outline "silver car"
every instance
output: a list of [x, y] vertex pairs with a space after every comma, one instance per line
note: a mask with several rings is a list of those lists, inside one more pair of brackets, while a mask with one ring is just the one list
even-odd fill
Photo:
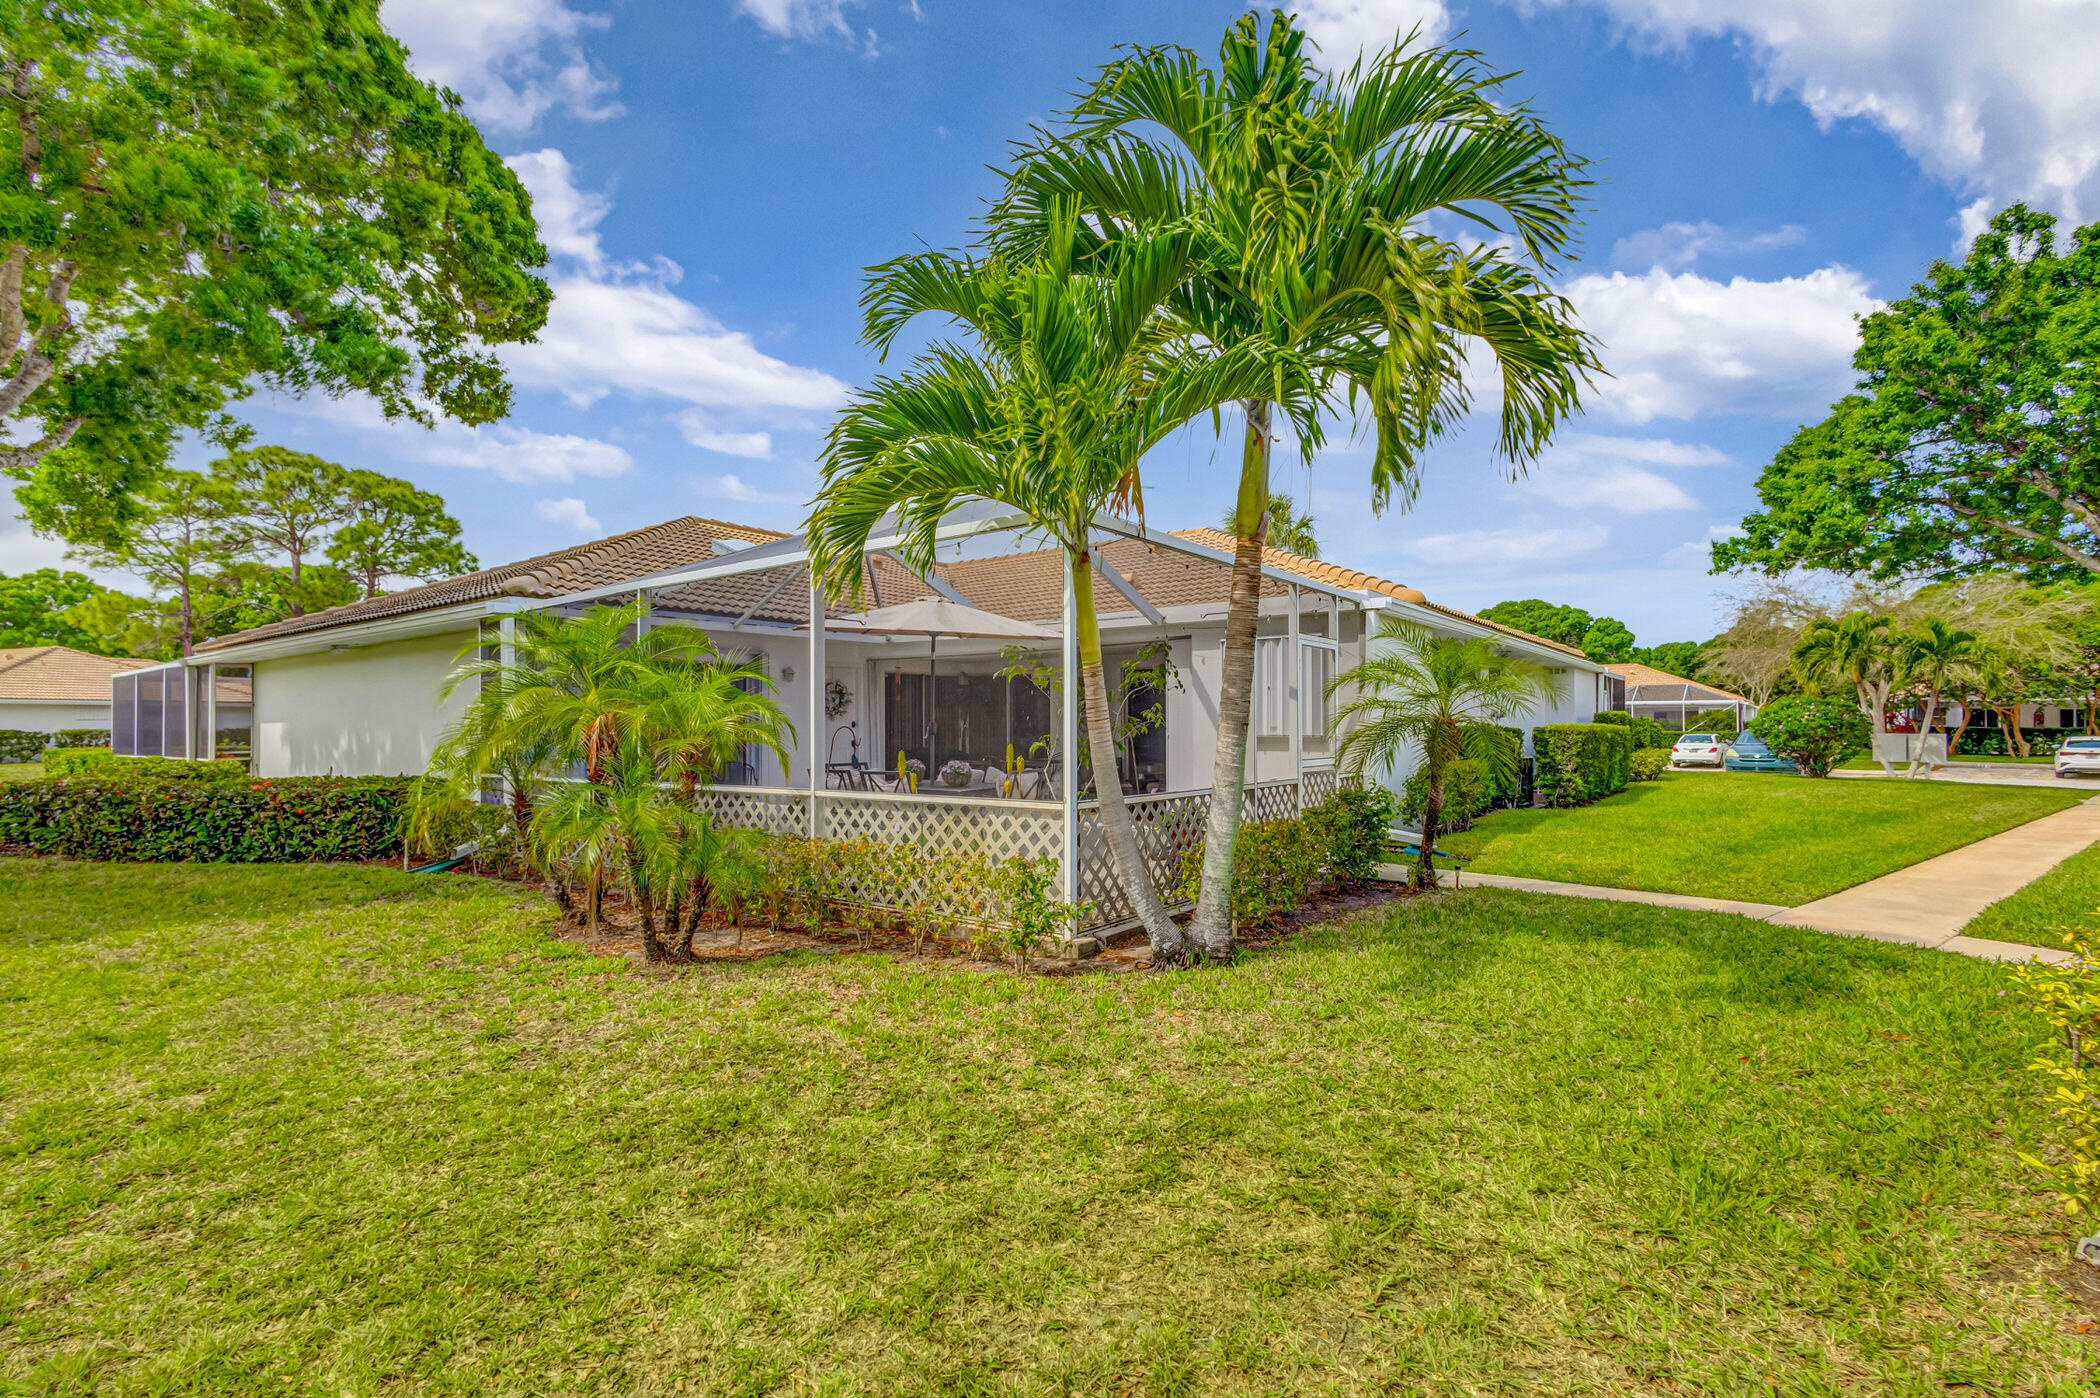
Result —
[[1724, 747], [1718, 735], [1710, 733], [1686, 733], [1677, 740], [1670, 752], [1670, 766], [1701, 765], [1722, 766], [1724, 759]]
[[2100, 737], [2085, 736], [2066, 739], [2059, 748], [2054, 760], [2055, 775], [2059, 778], [2075, 775], [2100, 775]]

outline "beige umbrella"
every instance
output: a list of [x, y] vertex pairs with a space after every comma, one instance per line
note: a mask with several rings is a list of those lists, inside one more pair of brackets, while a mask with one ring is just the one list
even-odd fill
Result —
[[[1057, 640], [1057, 633], [1027, 622], [1015, 620], [946, 598], [928, 597], [828, 621], [826, 628], [879, 634], [925, 634], [929, 641], [929, 693], [937, 690], [937, 641], [940, 634], [967, 638]], [[930, 701], [924, 736], [928, 744], [929, 773], [939, 771], [937, 753], [938, 732]]]

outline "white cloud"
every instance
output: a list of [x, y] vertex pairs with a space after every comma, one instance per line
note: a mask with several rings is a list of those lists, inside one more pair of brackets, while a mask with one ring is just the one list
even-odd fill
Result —
[[1614, 377], [1599, 381], [1588, 406], [1624, 423], [1640, 424], [1659, 417], [1684, 419], [1708, 412], [1735, 412], [1804, 417], [1817, 414], [1851, 386], [1850, 360], [1858, 341], [1856, 318], [1880, 308], [1863, 279], [1849, 268], [1835, 266], [1771, 282], [1736, 278], [1724, 283], [1691, 273], [1595, 274], [1575, 278], [1564, 288], [1589, 332], [1599, 339], [1604, 366]]
[[601, 522], [590, 515], [584, 501], [573, 496], [554, 499], [543, 499], [536, 502], [535, 511], [539, 518], [580, 535], [593, 536], [602, 532]]
[[1402, 542], [1401, 552], [1426, 567], [1459, 574], [1503, 574], [1543, 564], [1556, 564], [1596, 551], [1606, 542], [1607, 530], [1599, 524], [1558, 527], [1521, 526], [1499, 529], [1458, 531], [1429, 535]]
[[488, 472], [515, 484], [565, 483], [580, 476], [607, 477], [621, 474], [632, 468], [633, 458], [623, 447], [602, 440], [571, 434], [549, 434], [506, 423], [473, 428], [442, 417], [431, 430], [409, 422], [387, 420], [376, 403], [365, 397], [278, 399], [274, 404], [282, 410], [316, 418], [366, 437], [386, 458]]
[[733, 473], [716, 476], [703, 487], [704, 493], [714, 497], [747, 504], [798, 504], [802, 502], [792, 495], [763, 490]]
[[1699, 257], [1711, 254], [1756, 253], [1801, 244], [1805, 239], [1805, 229], [1792, 223], [1770, 230], [1746, 234], [1733, 233], [1710, 221], [1693, 222], [1675, 221], [1616, 240], [1612, 254], [1613, 265], [1632, 271], [1644, 271], [1655, 267], [1677, 272], [1690, 267]]
[[517, 383], [554, 389], [581, 407], [614, 392], [660, 397], [763, 416], [827, 411], [844, 402], [847, 385], [820, 371], [796, 366], [761, 352], [746, 333], [732, 330], [672, 289], [683, 276], [677, 264], [660, 257], [652, 264], [613, 261], [604, 252], [598, 229], [611, 207], [607, 198], [578, 189], [571, 165], [559, 150], [546, 149], [510, 161], [542, 212], [548, 245], [558, 264], [549, 281], [555, 295], [548, 323], [533, 343], [502, 348], [505, 363]]
[[[1758, 75], [1759, 94], [1767, 100], [1795, 97], [1823, 123], [1860, 118], [1888, 133], [1925, 171], [1996, 206], [2023, 198], [2082, 222], [2100, 214], [2100, 83], [2094, 82], [2094, 55], [2100, 52], [2100, 6], [2083, 0], [1732, 0], [1584, 0], [1607, 10], [1644, 38], [1674, 44], [1705, 37], [1733, 37]], [[1519, 0], [1520, 6], [1566, 3], [1570, 0]]]
[[1318, 49], [1317, 60], [1330, 71], [1343, 72], [1363, 54], [1374, 55], [1398, 42], [1419, 27], [1424, 42], [1434, 43], [1443, 37], [1449, 26], [1449, 17], [1441, 0], [1305, 0], [1295, 8], [1299, 23]]
[[[750, 18], [763, 30], [780, 38], [808, 41], [836, 38], [863, 44], [869, 57], [876, 57], [876, 34], [871, 28], [859, 36], [845, 18], [845, 12], [858, 4], [860, 0], [737, 0], [737, 12]], [[923, 19], [914, 3], [907, 11], [916, 19]]]
[[410, 51], [412, 69], [426, 80], [457, 91], [475, 120], [503, 131], [524, 131], [557, 106], [579, 119], [595, 121], [618, 115], [622, 108], [610, 98], [616, 84], [596, 68], [581, 50], [581, 35], [608, 24], [606, 17], [572, 10], [560, 0], [385, 0], [382, 17], [388, 28]]
[[754, 459], [769, 459], [772, 454], [771, 434], [764, 431], [737, 432], [722, 429], [706, 414], [696, 409], [689, 409], [673, 415], [672, 420], [686, 441], [705, 450]]
[[1535, 467], [1514, 488], [1519, 492], [1535, 490], [1562, 508], [1595, 507], [1636, 514], [1697, 508], [1697, 503], [1680, 485], [1644, 467], [1651, 465], [1674, 467], [1723, 465], [1729, 458], [1710, 447], [1658, 439], [1622, 438], [1578, 433], [1564, 436], [1544, 453]]
[[1687, 541], [1661, 554], [1661, 562], [1667, 567], [1695, 567], [1703, 571], [1709, 566], [1711, 558], [1711, 545], [1719, 540], [1742, 537], [1745, 531], [1739, 524], [1710, 525], [1702, 538]]

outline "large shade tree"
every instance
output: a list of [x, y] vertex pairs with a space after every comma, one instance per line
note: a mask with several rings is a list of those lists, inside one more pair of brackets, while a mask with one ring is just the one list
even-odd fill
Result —
[[2100, 574], [2100, 338], [2100, 223], [2079, 229], [2062, 246], [2049, 215], [2016, 205], [1997, 215], [1960, 263], [1937, 261], [1910, 295], [1863, 319], [1855, 361], [1859, 385], [1822, 420], [1803, 428], [1759, 476], [1762, 510], [1746, 518], [1744, 536], [1713, 545], [1714, 569], [1753, 567], [1776, 573], [1807, 566], [1893, 577], [1953, 577], [2011, 570], [2040, 580]]
[[[1593, 357], [1568, 305], [1543, 279], [1572, 240], [1583, 166], [1471, 51], [1411, 48], [1404, 40], [1332, 79], [1311, 63], [1303, 30], [1279, 10], [1264, 28], [1251, 13], [1230, 25], [1214, 69], [1181, 47], [1138, 48], [1105, 68], [1061, 124], [1024, 151], [993, 217], [991, 239], [1003, 248], [1028, 247], [1069, 200], [1080, 201], [1089, 237], [1110, 244], [1148, 228], [1187, 228], [1201, 240], [1200, 258], [1172, 303], [1192, 340], [1215, 351], [1258, 350], [1271, 378], [1240, 397], [1243, 434], [1231, 532], [1236, 536], [1203, 880], [1190, 938], [1205, 957], [1230, 954], [1229, 876], [1241, 812], [1271, 454], [1280, 429], [1274, 406], [1313, 382], [1343, 392], [1373, 423], [1372, 489], [1377, 507], [1413, 501], [1426, 448], [1463, 420], [1473, 400], [1464, 368], [1470, 348], [1498, 382], [1501, 456], [1520, 467], [1573, 408]], [[1466, 245], [1430, 236], [1425, 221], [1437, 213], [1470, 230]]]
[[[877, 525], [894, 510], [903, 536], [895, 552], [912, 568], [931, 570], [941, 519], [972, 499], [1000, 502], [1020, 512], [1064, 554], [1073, 579], [1088, 747], [1097, 756], [1116, 751], [1094, 597], [1093, 526], [1097, 513], [1135, 497], [1143, 455], [1197, 414], [1243, 397], [1268, 381], [1268, 371], [1251, 346], [1216, 355], [1190, 353], [1162, 313], [1162, 302], [1189, 278], [1196, 242], [1185, 230], [1134, 234], [1077, 266], [1078, 225], [1067, 213], [1027, 260], [922, 254], [874, 268], [865, 298], [867, 339], [885, 352], [908, 323], [924, 313], [942, 316], [960, 332], [959, 339], [935, 344], [900, 375], [880, 377], [847, 408], [833, 428], [823, 459], [821, 486], [807, 526], [814, 570], [838, 596], [859, 594], [863, 553]], [[1096, 784], [1104, 832], [1123, 886], [1147, 933], [1155, 966], [1177, 965], [1186, 956], [1180, 930], [1165, 913], [1112, 764], [1097, 763]], [[1285, 403], [1309, 433], [1316, 431], [1307, 402]]]
[[492, 346], [529, 340], [544, 322], [550, 291], [532, 270], [546, 261], [524, 189], [458, 108], [457, 99], [414, 77], [372, 0], [103, 0], [92, 5], [0, 0], [0, 460], [34, 525], [76, 541], [119, 542], [140, 488], [164, 466], [171, 443], [193, 428], [239, 438], [227, 410], [254, 388], [372, 395], [388, 417], [482, 423], [505, 415], [511, 395]]

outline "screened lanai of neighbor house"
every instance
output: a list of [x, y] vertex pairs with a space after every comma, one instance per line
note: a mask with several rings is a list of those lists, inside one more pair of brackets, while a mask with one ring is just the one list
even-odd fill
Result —
[[[446, 677], [465, 656], [504, 654], [524, 612], [565, 614], [647, 598], [650, 625], [681, 623], [703, 630], [724, 655], [758, 666], [797, 725], [787, 760], [755, 747], [725, 766], [703, 797], [719, 819], [766, 830], [1058, 859], [1067, 897], [1093, 902], [1089, 930], [1115, 930], [1131, 920], [1099, 832], [1093, 763], [1069, 781], [1067, 755], [1082, 751], [1073, 589], [1061, 553], [1031, 537], [1018, 515], [990, 505], [956, 511], [941, 523], [938, 564], [921, 574], [897, 561], [894, 531], [870, 538], [859, 598], [826, 597], [812, 586], [802, 537], [693, 517], [209, 641], [161, 682], [163, 692], [204, 691], [212, 675], [238, 668], [253, 679], [253, 769], [258, 776], [417, 773], [470, 696], [439, 697]], [[1232, 539], [1205, 529], [1169, 534], [1105, 514], [1097, 519], [1094, 588], [1110, 683], [1124, 731], [1113, 760], [1161, 888], [1178, 883], [1181, 855], [1200, 838], [1210, 796]], [[1447, 633], [1485, 635], [1563, 673], [1566, 692], [1531, 722], [1586, 718], [1605, 698], [1600, 669], [1575, 650], [1435, 605], [1412, 588], [1272, 548], [1265, 556], [1246, 799], [1249, 819], [1291, 815], [1337, 788], [1329, 680], [1362, 658], [1382, 616], [1398, 616]], [[900, 608], [947, 616], [952, 633], [868, 625]], [[203, 755], [169, 742], [167, 755]]]

